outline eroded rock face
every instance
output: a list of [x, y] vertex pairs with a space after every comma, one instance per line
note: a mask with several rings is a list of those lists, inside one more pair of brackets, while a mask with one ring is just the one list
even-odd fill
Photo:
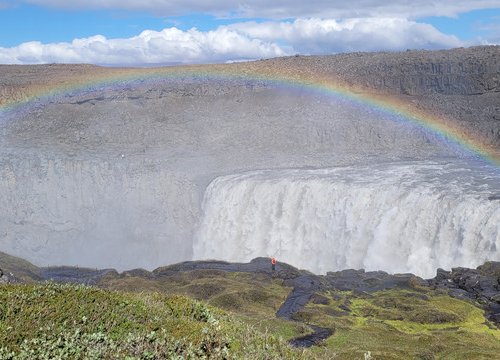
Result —
[[438, 51], [411, 51], [391, 53], [363, 53], [345, 54], [334, 56], [318, 57], [319, 61], [323, 61], [326, 66], [335, 67], [342, 77], [356, 83], [363, 81], [367, 87], [383, 91], [408, 95], [424, 95], [432, 93], [447, 95], [473, 95], [500, 92], [500, 85], [498, 55], [500, 50], [498, 46], [490, 46]]
[[[389, 120], [376, 111], [311, 93], [302, 89], [283, 89], [261, 80], [242, 79], [228, 81], [184, 78], [174, 81], [128, 84], [107, 88], [95, 88], [83, 93], [69, 94], [0, 119], [0, 250], [25, 257], [40, 265], [63, 264], [124, 269], [134, 267], [152, 268], [165, 264], [191, 259], [193, 235], [200, 221], [203, 194], [208, 183], [218, 176], [250, 170], [307, 167], [322, 168], [370, 161], [381, 158], [385, 161], [455, 155], [429, 134]], [[500, 47], [433, 52], [353, 54], [318, 57], [296, 57], [227, 65], [237, 72], [278, 70], [288, 74], [317, 73], [338, 78], [349, 84], [364, 86], [366, 92], [390, 94], [424, 109], [448, 115], [491, 144], [500, 146], [500, 117], [498, 80]], [[71, 83], [74, 78], [101, 78], [119, 70], [89, 66], [56, 65], [52, 66], [0, 66], [0, 103], [29, 98], [35, 89]]]
[[500, 148], [500, 46], [489, 46], [437, 51], [413, 51], [390, 53], [355, 53], [330, 56], [321, 56], [290, 58], [284, 59], [285, 66], [297, 66], [297, 62], [306, 68], [318, 69], [338, 77], [349, 84], [363, 86], [365, 92], [393, 94], [400, 96], [402, 101], [418, 102], [419, 107], [451, 119], [493, 145]]
[[17, 255], [24, 255], [38, 265], [67, 264], [94, 266], [103, 266], [107, 263], [122, 270], [134, 263], [138, 266], [149, 264], [154, 266], [190, 257], [191, 249], [185, 241], [190, 235], [190, 229], [194, 227], [197, 205], [197, 188], [185, 175], [162, 168], [160, 161], [127, 161], [119, 158], [115, 161], [107, 160], [45, 158], [35, 157], [0, 159], [4, 176], [0, 181], [0, 202], [2, 206], [0, 213], [0, 238], [2, 249]]
[[191, 259], [193, 234], [200, 219], [200, 206], [206, 186], [215, 176], [260, 168], [295, 167], [311, 166], [325, 167], [354, 162], [384, 153], [390, 158], [406, 157], [410, 154], [426, 156], [443, 152], [422, 133], [413, 133], [400, 123], [388, 124], [381, 115], [347, 104], [324, 101], [316, 102], [309, 95], [269, 88], [238, 86], [198, 93], [198, 84], [179, 85], [180, 96], [171, 84], [159, 84], [154, 90], [134, 89], [128, 92], [112, 91], [79, 98], [65, 97], [54, 103], [2, 123], [0, 161], [0, 242], [4, 251], [27, 258], [39, 265], [72, 263], [79, 266], [127, 268], [136, 267], [153, 268], [162, 264]]

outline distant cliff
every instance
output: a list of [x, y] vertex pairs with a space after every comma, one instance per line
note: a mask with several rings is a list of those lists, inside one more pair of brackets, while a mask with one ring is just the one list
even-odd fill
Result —
[[291, 65], [309, 69], [312, 72], [319, 71], [328, 73], [355, 87], [361, 86], [365, 92], [400, 96], [421, 108], [453, 119], [494, 146], [500, 147], [500, 46], [482, 46], [438, 51], [421, 51], [362, 53], [352, 53], [324, 56], [300, 56], [270, 60], [277, 66]]
[[[411, 102], [418, 107], [453, 119], [472, 132], [482, 137], [485, 142], [500, 147], [500, 46], [480, 46], [476, 47], [436, 51], [411, 50], [404, 52], [387, 52], [351, 53], [323, 56], [298, 56], [272, 59], [261, 61], [223, 65], [209, 65], [215, 68], [231, 67], [234, 72], [244, 74], [247, 70], [258, 71], [276, 70], [286, 73], [301, 72], [327, 74], [363, 91], [403, 97], [403, 101]], [[49, 89], [55, 85], [71, 84], [76, 79], [84, 79], [112, 75], [126, 70], [114, 68], [105, 68], [89, 65], [74, 65], [53, 64], [37, 66], [0, 65], [0, 104], [29, 98], [34, 92]], [[192, 87], [184, 89], [187, 95], [211, 94], [225, 92], [234, 92], [234, 88], [206, 86], [200, 86], [193, 91]], [[149, 92], [143, 96], [149, 97], [159, 94]]]
[[318, 66], [323, 66], [348, 82], [362, 85], [375, 90], [396, 94], [413, 95], [443, 94], [450, 95], [477, 95], [500, 92], [500, 46], [493, 46], [489, 47], [477, 47], [438, 51], [410, 51], [394, 53], [354, 53], [320, 57], [312, 57], [307, 61], [318, 62]]

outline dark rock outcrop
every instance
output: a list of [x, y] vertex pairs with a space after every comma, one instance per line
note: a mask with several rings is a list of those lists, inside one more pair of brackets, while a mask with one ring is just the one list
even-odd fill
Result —
[[312, 325], [309, 325], [313, 331], [313, 333], [293, 339], [290, 342], [291, 345], [297, 347], [303, 347], [307, 348], [318, 344], [329, 337], [334, 333], [333, 329], [325, 328]]
[[281, 62], [286, 65], [309, 69], [316, 69], [321, 68], [325, 72], [339, 77], [349, 84], [362, 85], [367, 90], [394, 94], [413, 95], [439, 94], [448, 95], [473, 95], [500, 92], [500, 64], [498, 58], [500, 51], [500, 46], [479, 46], [475, 47], [435, 51], [377, 52], [363, 52], [318, 56], [306, 56], [267, 60], [267, 62]]
[[446, 271], [438, 268], [436, 277], [427, 281], [432, 288], [446, 290], [450, 296], [460, 299], [472, 301], [478, 304], [485, 309], [487, 318], [498, 325], [500, 325], [500, 262], [491, 261], [484, 264], [475, 269], [471, 269], [460, 267], [454, 268], [450, 271]]
[[358, 270], [349, 269], [336, 272], [328, 272], [325, 278], [331, 287], [338, 290], [346, 291], [370, 292], [398, 288], [413, 288], [417, 285], [423, 286], [428, 285], [426, 281], [412, 274], [389, 274], [383, 271], [376, 271], [366, 272], [362, 269]]
[[302, 275], [295, 278], [285, 281], [285, 285], [293, 287], [293, 289], [277, 312], [276, 315], [283, 318], [292, 319], [293, 315], [294, 314], [305, 306], [316, 292], [325, 288], [320, 281], [320, 277], [313, 275]]
[[[319, 276], [304, 272], [295, 278], [285, 280], [284, 285], [294, 287], [288, 296], [277, 312], [275, 316], [291, 320], [295, 320], [294, 315], [305, 307], [312, 299], [318, 299], [318, 291], [326, 290], [327, 286], [322, 280], [322, 276]], [[318, 344], [330, 336], [334, 333], [334, 329], [316, 326], [311, 324], [306, 324], [312, 329], [312, 333], [290, 340], [290, 345], [297, 347], [310, 347]], [[323, 296], [324, 300], [329, 300]]]
[[[334, 291], [352, 291], [354, 296], [361, 298], [371, 298], [373, 292], [394, 289], [422, 290], [431, 289], [446, 292], [449, 296], [471, 302], [485, 310], [487, 319], [500, 327], [500, 262], [490, 261], [474, 269], [458, 267], [448, 271], [439, 268], [434, 279], [424, 280], [412, 274], [391, 274], [381, 271], [370, 271], [349, 269], [335, 272], [329, 272], [325, 275], [316, 275], [284, 263], [278, 262], [273, 272], [270, 258], [259, 257], [247, 263], [233, 263], [222, 261], [190, 261], [159, 268], [151, 272], [143, 269], [137, 269], [119, 273], [113, 269], [95, 269], [67, 267], [34, 268], [30, 271], [36, 271], [41, 280], [48, 280], [65, 283], [76, 283], [99, 286], [101, 279], [133, 277], [164, 281], [182, 272], [211, 271], [215, 273], [226, 272], [238, 272], [262, 274], [270, 278], [282, 280], [283, 285], [293, 288], [276, 313], [277, 317], [297, 321], [297, 315], [308, 303], [321, 304], [328, 304], [330, 299], [322, 294], [329, 292], [336, 301], [342, 299]], [[312, 333], [290, 340], [292, 346], [305, 347], [316, 345], [333, 334], [334, 329], [319, 327], [313, 324], [307, 324], [311, 329]], [[16, 278], [16, 274], [0, 270], [0, 284], [21, 281]], [[339, 306], [340, 312], [330, 312], [334, 316], [343, 316], [351, 312], [349, 299]], [[411, 295], [426, 300], [428, 295], [419, 292]]]
[[230, 272], [266, 273], [284, 280], [291, 279], [295, 279], [301, 275], [306, 274], [312, 276], [316, 276], [307, 271], [298, 269], [285, 263], [278, 262], [274, 272], [271, 267], [271, 262], [269, 258], [260, 257], [252, 260], [248, 263], [233, 263], [222, 261], [210, 260], [212, 261], [189, 261], [155, 269], [151, 274], [155, 277], [168, 276], [182, 271], [203, 270], [218, 270]]
[[354, 53], [320, 56], [306, 56], [267, 60], [283, 67], [295, 67], [312, 71], [318, 69], [339, 79], [353, 88], [362, 87], [358, 91], [377, 94], [388, 94], [398, 96], [404, 101], [416, 103], [420, 109], [451, 119], [474, 136], [479, 136], [493, 146], [500, 146], [500, 46], [479, 46], [475, 47], [435, 51], [421, 51], [362, 53]]

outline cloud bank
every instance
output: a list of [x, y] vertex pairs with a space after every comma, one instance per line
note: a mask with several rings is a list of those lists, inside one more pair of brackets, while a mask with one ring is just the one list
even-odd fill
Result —
[[123, 39], [108, 39], [101, 35], [80, 39], [76, 39], [69, 43], [61, 43], [43, 44], [39, 42], [27, 42], [13, 48], [0, 48], [0, 63], [20, 64], [53, 63], [88, 63], [110, 65], [136, 65], [190, 63], [221, 62], [234, 59], [239, 60], [260, 57], [271, 57], [280, 56], [285, 54], [279, 46], [256, 39], [245, 36], [225, 28], [220, 28], [214, 31], [203, 32], [193, 29], [184, 32], [174, 27], [158, 31], [147, 30], [134, 37]]
[[496, 8], [500, 6], [500, 0], [421, 0], [417, 1], [401, 0], [388, 1], [384, 0], [311, 0], [307, 1], [299, 0], [249, 0], [237, 2], [226, 0], [197, 1], [193, 0], [43, 0], [21, 0], [16, 3], [27, 3], [58, 8], [73, 9], [110, 9], [144, 11], [160, 16], [170, 16], [191, 13], [207, 13], [218, 16], [233, 17], [253, 17], [281, 19], [303, 17], [342, 18], [372, 17], [389, 16], [393, 17], [416, 18], [427, 16], [455, 16], [461, 13], [486, 8]]
[[56, 63], [88, 63], [108, 65], [137, 65], [202, 63], [236, 61], [297, 54], [327, 54], [350, 51], [394, 50], [450, 48], [469, 45], [454, 36], [445, 35], [430, 25], [399, 18], [361, 18], [341, 20], [309, 18], [290, 21], [242, 22], [220, 27], [211, 31], [200, 31], [194, 28], [187, 31], [183, 31], [173, 27], [158, 31], [147, 30], [134, 37], [121, 39], [108, 39], [101, 35], [60, 43], [43, 44], [39, 42], [27, 42], [15, 47], [7, 48], [0, 47], [0, 63], [17, 64]]

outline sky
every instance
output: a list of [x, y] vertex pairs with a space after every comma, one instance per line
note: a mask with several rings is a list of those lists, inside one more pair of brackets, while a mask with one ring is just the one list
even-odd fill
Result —
[[224, 0], [199, 1], [191, 0], [26, 0], [18, 1], [0, 0], [0, 64], [89, 63], [112, 66], [143, 66], [204, 63], [219, 63], [267, 58], [300, 54], [305, 55], [328, 54], [358, 51], [403, 51], [407, 49], [442, 49], [480, 45], [500, 45], [500, 0], [349, 0], [248, 0], [244, 1]]

